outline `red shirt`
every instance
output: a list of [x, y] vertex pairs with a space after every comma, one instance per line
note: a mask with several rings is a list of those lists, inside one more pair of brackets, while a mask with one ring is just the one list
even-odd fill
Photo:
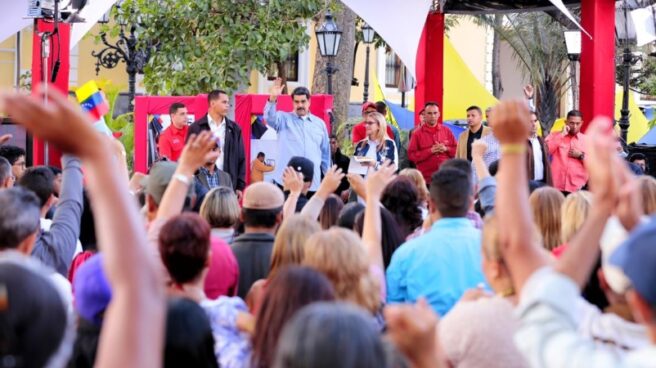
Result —
[[[352, 131], [352, 139], [354, 144], [355, 144], [361, 141], [366, 138], [367, 138], [365, 121], [363, 121], [354, 126], [354, 127]], [[395, 138], [394, 134], [391, 128], [388, 123], [387, 128], [387, 134], [390, 139], [394, 140]]]
[[160, 157], [166, 157], [172, 161], [177, 161], [179, 158], [184, 147], [189, 125], [185, 125], [182, 129], [178, 129], [172, 124], [160, 134], [158, 146]]
[[549, 153], [552, 157], [551, 165], [553, 186], [560, 191], [573, 192], [577, 191], [583, 187], [588, 181], [588, 174], [583, 160], [576, 158], [569, 157], [569, 152], [571, 148], [585, 153], [585, 135], [579, 132], [575, 136], [558, 133], [551, 134], [545, 139]]
[[209, 270], [205, 280], [204, 289], [207, 297], [213, 300], [221, 296], [236, 296], [238, 287], [239, 275], [239, 267], [236, 258], [229, 245], [219, 237], [213, 235], [211, 238], [211, 253]]
[[[449, 128], [439, 122], [434, 127], [430, 127], [427, 123], [417, 128], [413, 134], [408, 147], [408, 157], [410, 161], [414, 162], [428, 184], [430, 184], [432, 174], [438, 170], [443, 162], [447, 160], [455, 157], [457, 142], [454, 135]], [[438, 143], [446, 145], [447, 151], [437, 154], [431, 153], [431, 148]]]

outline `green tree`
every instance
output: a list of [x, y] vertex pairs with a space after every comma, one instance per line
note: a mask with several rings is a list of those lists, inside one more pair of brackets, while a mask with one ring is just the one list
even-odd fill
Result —
[[493, 29], [503, 41], [507, 42], [513, 51], [513, 56], [519, 66], [534, 86], [537, 93], [537, 112], [543, 131], [549, 131], [558, 115], [559, 102], [570, 87], [570, 74], [566, 71], [570, 65], [563, 36], [565, 29], [563, 25], [551, 16], [543, 12], [531, 12], [533, 13], [508, 14], [501, 22], [493, 16], [479, 16], [477, 20]]
[[222, 88], [232, 92], [248, 87], [251, 70], [265, 73], [270, 66], [283, 60], [308, 44], [307, 21], [322, 9], [323, 1], [317, 0], [124, 0], [121, 12], [133, 23], [139, 24], [138, 37], [140, 45], [151, 50], [150, 59], [145, 69], [144, 83], [150, 94], [192, 95], [217, 88]]

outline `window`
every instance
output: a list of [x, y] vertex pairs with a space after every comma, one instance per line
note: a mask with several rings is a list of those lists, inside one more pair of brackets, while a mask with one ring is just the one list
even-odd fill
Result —
[[[287, 81], [298, 82], [298, 77], [299, 53], [297, 52], [291, 56], [283, 62], [284, 72]], [[269, 68], [267, 75], [267, 80], [273, 80], [280, 75], [278, 69], [278, 65], [274, 62]]]
[[393, 51], [389, 50], [386, 52], [385, 83], [386, 87], [391, 88], [399, 87], [399, 83], [401, 74], [401, 69], [402, 65], [400, 60], [396, 54]]

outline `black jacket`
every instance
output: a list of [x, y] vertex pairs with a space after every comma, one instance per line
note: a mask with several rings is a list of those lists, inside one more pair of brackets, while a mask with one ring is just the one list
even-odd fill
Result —
[[273, 235], [265, 233], [247, 233], [239, 236], [232, 243], [231, 248], [237, 260], [239, 267], [239, 278], [238, 291], [237, 295], [243, 299], [245, 299], [252, 285], [258, 280], [267, 278], [269, 270], [273, 245], [275, 239]]
[[[226, 128], [224, 148], [224, 157], [223, 170], [232, 178], [233, 189], [238, 190], [243, 190], [245, 186], [246, 159], [241, 128], [232, 120], [226, 118]], [[187, 138], [192, 134], [198, 134], [204, 130], [210, 130], [207, 114], [189, 126]]]

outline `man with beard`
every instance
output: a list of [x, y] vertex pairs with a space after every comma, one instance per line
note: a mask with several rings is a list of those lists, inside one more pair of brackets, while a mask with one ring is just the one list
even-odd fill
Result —
[[[327, 172], [330, 166], [331, 158], [331, 153], [328, 134], [325, 122], [318, 117], [310, 113], [310, 91], [304, 87], [298, 87], [294, 89], [291, 95], [293, 102], [294, 112], [284, 112], [276, 110], [277, 99], [285, 88], [279, 77], [272, 86], [269, 99], [264, 107], [264, 116], [269, 126], [276, 130], [278, 135], [279, 149], [278, 162], [288, 162], [293, 157], [297, 156], [304, 157], [312, 161], [315, 166], [311, 185], [309, 189], [311, 195], [318, 189], [321, 179], [321, 174]], [[278, 165], [272, 175], [274, 181], [277, 185], [282, 186], [282, 175], [285, 165]]]

